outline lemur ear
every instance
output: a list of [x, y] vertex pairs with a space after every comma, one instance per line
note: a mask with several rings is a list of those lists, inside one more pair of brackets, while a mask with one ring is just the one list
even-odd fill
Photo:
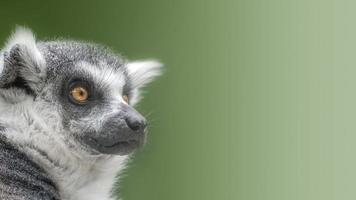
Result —
[[0, 55], [0, 88], [13, 86], [26, 87], [29, 89], [36, 90], [38, 86], [37, 83], [39, 83], [45, 74], [45, 60], [37, 47], [36, 42], [35, 36], [29, 29], [22, 27], [17, 27], [14, 33], [10, 37], [6, 43], [5, 47], [1, 50]]
[[154, 60], [147, 60], [143, 61], [136, 61], [130, 62], [126, 65], [129, 81], [130, 79], [131, 86], [134, 90], [131, 98], [130, 99], [131, 104], [135, 104], [140, 100], [139, 91], [142, 88], [152, 81], [158, 76], [162, 74], [162, 69], [163, 65], [159, 62]]

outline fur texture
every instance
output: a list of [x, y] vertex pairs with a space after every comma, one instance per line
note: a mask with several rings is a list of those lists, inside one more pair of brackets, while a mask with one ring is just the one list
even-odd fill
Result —
[[[1, 128], [0, 135], [8, 146], [14, 149], [13, 154], [19, 156], [23, 156], [25, 160], [21, 170], [25, 171], [30, 168], [50, 181], [47, 187], [48, 196], [42, 199], [83, 200], [106, 200], [113, 199], [111, 191], [114, 184], [116, 175], [123, 170], [132, 150], [131, 145], [131, 140], [126, 139], [133, 134], [126, 133], [129, 129], [127, 119], [129, 113], [138, 119], [139, 115], [132, 107], [140, 99], [139, 90], [160, 74], [161, 64], [156, 61], [144, 61], [130, 62], [101, 46], [87, 43], [71, 41], [36, 41], [34, 36], [30, 30], [19, 27], [10, 38], [0, 53], [0, 120]], [[14, 183], [10, 185], [4, 181], [0, 181], [0, 199], [39, 199], [29, 192], [18, 193], [17, 191], [28, 191], [20, 184]], [[85, 82], [92, 93], [90, 101], [84, 105], [77, 105], [69, 100], [71, 83], [79, 81]], [[6, 180], [5, 176], [7, 172], [1, 166], [10, 164], [14, 161], [0, 148], [0, 180]], [[119, 143], [113, 143], [114, 149], [101, 145], [100, 141], [109, 142], [116, 139]], [[31, 184], [42, 184], [38, 179], [29, 179]], [[93, 147], [92, 141], [98, 142], [99, 148]], [[130, 99], [128, 104], [124, 100], [125, 94]], [[22, 177], [31, 176], [23, 172]], [[120, 144], [129, 146], [121, 148]], [[145, 136], [139, 136], [139, 141]]]

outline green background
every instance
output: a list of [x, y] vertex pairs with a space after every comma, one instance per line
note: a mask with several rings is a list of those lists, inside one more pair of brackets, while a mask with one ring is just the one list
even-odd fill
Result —
[[165, 74], [148, 88], [144, 100], [137, 108], [148, 115], [151, 122], [149, 142], [145, 149], [136, 155], [122, 180], [121, 193], [125, 200], [338, 200], [356, 199], [356, 89], [356, 2], [352, 0], [179, 0], [75, 1], [5, 1], [0, 2], [0, 39], [2, 43], [17, 24], [29, 26], [36, 32], [40, 39], [51, 38], [58, 36], [91, 41], [105, 44], [131, 59], [157, 58], [165, 64]]

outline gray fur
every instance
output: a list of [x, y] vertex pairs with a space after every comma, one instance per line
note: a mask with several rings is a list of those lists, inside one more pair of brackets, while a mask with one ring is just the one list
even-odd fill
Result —
[[[60, 198], [56, 186], [48, 175], [43, 169], [31, 160], [15, 146], [8, 142], [7, 139], [0, 135], [0, 192], [0, 199], [25, 200], [59, 200]], [[0, 126], [0, 130], [4, 131], [6, 129]]]
[[[0, 199], [31, 199], [92, 200], [97, 199], [107, 200], [112, 199], [111, 191], [115, 175], [123, 169], [131, 152], [144, 144], [146, 136], [146, 121], [132, 106], [140, 99], [139, 90], [159, 74], [161, 65], [155, 61], [141, 61], [131, 62], [114, 53], [108, 49], [99, 45], [73, 41], [36, 41], [34, 35], [27, 29], [19, 27], [0, 52], [0, 186]], [[70, 96], [70, 89], [78, 85], [86, 88], [90, 95], [84, 104], [77, 104]], [[128, 104], [124, 100], [125, 94], [130, 100]]]

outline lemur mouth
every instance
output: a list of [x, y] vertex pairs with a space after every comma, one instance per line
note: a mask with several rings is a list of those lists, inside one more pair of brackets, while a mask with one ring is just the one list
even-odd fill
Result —
[[113, 141], [109, 141], [111, 142], [101, 141], [91, 137], [86, 140], [86, 144], [100, 153], [107, 154], [126, 155], [131, 153], [142, 145], [144, 143], [137, 139], [131, 139], [131, 140], [112, 142]]

